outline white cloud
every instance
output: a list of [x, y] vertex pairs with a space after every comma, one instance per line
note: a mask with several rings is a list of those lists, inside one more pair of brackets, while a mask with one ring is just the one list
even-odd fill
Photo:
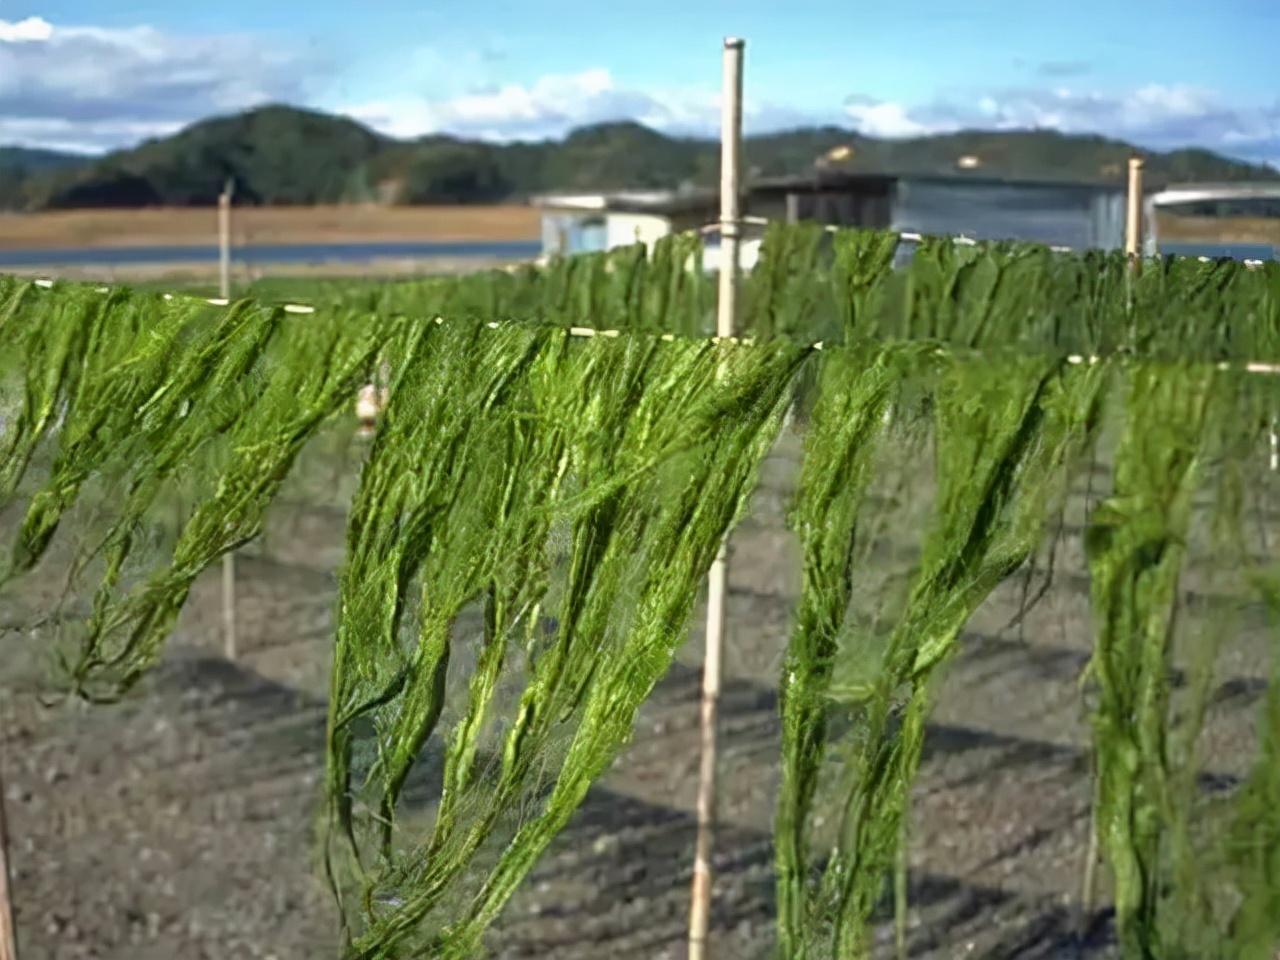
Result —
[[[1257, 160], [1280, 161], [1280, 102], [1269, 108], [1232, 108], [1212, 92], [1185, 86], [1148, 85], [1118, 96], [1084, 92], [1067, 87], [977, 91], [969, 101], [945, 101], [916, 106], [857, 95], [847, 98], [841, 114], [819, 115], [748, 100], [743, 111], [747, 130], [764, 131], [811, 123], [842, 122], [871, 137], [897, 139], [975, 128], [1004, 130], [1047, 128], [1073, 133], [1095, 133], [1159, 149], [1199, 146]], [[343, 106], [342, 111], [391, 135], [408, 137], [437, 132], [499, 140], [558, 136], [579, 125], [628, 118], [669, 132], [714, 136], [719, 130], [719, 95], [715, 91], [679, 89], [643, 92], [618, 86], [607, 70], [595, 69], [572, 75], [545, 77], [528, 86], [511, 84], [451, 98], [409, 98]]]
[[48, 40], [52, 35], [53, 29], [51, 24], [41, 18], [35, 17], [30, 17], [18, 22], [11, 22], [0, 20], [0, 42], [13, 43], [35, 42]]
[[[0, 142], [90, 151], [133, 144], [148, 137], [167, 134], [199, 119], [268, 102], [316, 103], [311, 82], [333, 78], [317, 59], [294, 50], [278, 50], [249, 35], [177, 36], [144, 25], [123, 29], [60, 25], [33, 16], [20, 21], [0, 21]], [[1269, 107], [1235, 108], [1210, 91], [1179, 85], [1150, 85], [1119, 94], [1091, 92], [1069, 84], [1083, 82], [1087, 64], [1053, 64], [1039, 72], [1061, 86], [1000, 90], [984, 89], [922, 106], [855, 95], [829, 111], [804, 111], [748, 98], [743, 111], [747, 132], [762, 132], [813, 123], [843, 123], [873, 137], [902, 138], [967, 128], [1000, 129], [1046, 128], [1102, 134], [1161, 149], [1195, 145], [1253, 159], [1280, 162], [1280, 101]], [[691, 86], [642, 91], [619, 84], [606, 68], [543, 77], [530, 84], [505, 84], [466, 88], [458, 73], [432, 69], [406, 78], [406, 95], [372, 102], [320, 103], [394, 136], [409, 137], [438, 132], [497, 140], [559, 136], [581, 125], [628, 118], [670, 133], [715, 136], [719, 128], [719, 91]], [[468, 61], [465, 53], [453, 57], [455, 68]], [[489, 74], [472, 64], [474, 76]]]
[[85, 26], [61, 26], [33, 17], [15, 22], [0, 20], [0, 142], [89, 151], [132, 144], [146, 137], [166, 134], [210, 114], [230, 112], [274, 100], [301, 101], [307, 94], [303, 57], [289, 51], [277, 51], [249, 36], [184, 36], [167, 34], [147, 26], [113, 29]]
[[876, 101], [868, 98], [855, 96], [847, 99], [845, 106], [845, 113], [850, 124], [861, 133], [870, 137], [890, 139], [917, 137], [933, 132], [928, 125], [912, 118], [910, 110], [899, 103]]
[[914, 108], [895, 103], [853, 98], [846, 106], [846, 116], [857, 129], [872, 136], [905, 137], [970, 128], [995, 129], [1054, 129], [1070, 133], [1094, 133], [1158, 149], [1199, 146], [1259, 161], [1280, 162], [1280, 100], [1269, 106], [1249, 108], [1232, 107], [1214, 92], [1188, 86], [1151, 84], [1119, 95], [1074, 90], [1070, 88], [987, 91], [967, 102], [946, 101]]
[[[720, 93], [690, 88], [646, 92], [619, 87], [608, 70], [597, 68], [570, 75], [548, 75], [529, 85], [508, 84], [449, 98], [406, 98], [340, 106], [340, 111], [392, 136], [415, 137], [430, 133], [444, 133], [495, 140], [526, 139], [561, 136], [577, 126], [626, 118], [675, 134], [710, 135], [719, 130]], [[744, 105], [744, 127], [765, 130], [806, 123], [812, 119], [797, 111], [748, 100]]]

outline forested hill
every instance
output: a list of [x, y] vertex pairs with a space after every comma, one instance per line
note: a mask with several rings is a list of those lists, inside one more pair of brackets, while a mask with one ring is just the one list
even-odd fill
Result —
[[0, 210], [24, 207], [28, 189], [37, 178], [47, 178], [51, 181], [59, 171], [84, 170], [93, 164], [98, 158], [47, 150], [0, 146]]
[[[480, 203], [519, 199], [538, 192], [622, 188], [674, 188], [686, 183], [714, 185], [718, 169], [718, 145], [710, 140], [671, 137], [629, 121], [576, 129], [562, 140], [493, 144], [433, 135], [409, 142], [387, 138], [349, 119], [283, 106], [272, 106], [197, 123], [174, 135], [101, 157], [88, 158], [15, 148], [0, 148], [0, 207], [26, 210], [212, 204], [226, 179], [234, 179], [240, 202], [263, 204], [305, 204], [375, 201], [406, 203]], [[954, 172], [959, 156], [979, 156], [982, 174], [1054, 179], [1123, 180], [1126, 160], [1137, 151], [1146, 157], [1148, 177], [1155, 182], [1280, 179], [1280, 170], [1250, 165], [1200, 149], [1155, 154], [1098, 136], [1070, 136], [1049, 131], [961, 133], [897, 141], [874, 140], [839, 128], [821, 126], [750, 138], [744, 150], [750, 176], [796, 174], [812, 169], [815, 159], [841, 145], [852, 149], [844, 168], [917, 173]]]

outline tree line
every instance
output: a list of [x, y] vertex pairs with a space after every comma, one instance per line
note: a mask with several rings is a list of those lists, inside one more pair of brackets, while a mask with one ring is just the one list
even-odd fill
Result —
[[[718, 173], [718, 144], [712, 140], [669, 136], [633, 122], [599, 124], [574, 130], [563, 139], [499, 144], [435, 135], [409, 141], [388, 138], [350, 119], [284, 106], [270, 106], [196, 123], [174, 135], [100, 157], [84, 157], [18, 148], [0, 148], [0, 208], [15, 210], [211, 205], [228, 179], [234, 183], [238, 202], [261, 205], [304, 205], [346, 203], [451, 204], [518, 202], [543, 191], [714, 186]], [[804, 173], [837, 147], [849, 147], [847, 158], [831, 164], [856, 170], [924, 174], [955, 173], [960, 156], [978, 156], [981, 175], [1120, 182], [1131, 154], [1146, 157], [1148, 182], [1280, 179], [1280, 171], [1193, 148], [1165, 153], [1141, 151], [1122, 141], [1047, 131], [966, 132], [904, 140], [875, 140], [838, 127], [812, 127], [749, 138], [745, 151], [750, 177]]]

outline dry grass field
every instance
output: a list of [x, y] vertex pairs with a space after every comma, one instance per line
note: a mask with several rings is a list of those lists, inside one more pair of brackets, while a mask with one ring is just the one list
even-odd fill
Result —
[[1160, 215], [1157, 219], [1158, 236], [1164, 240], [1215, 243], [1254, 243], [1280, 245], [1280, 218], [1232, 218], [1186, 217]]
[[[285, 279], [293, 281], [348, 279], [402, 281], [436, 275], [480, 271], [507, 265], [510, 261], [481, 257], [437, 257], [433, 258], [379, 258], [347, 262], [246, 264], [232, 260], [231, 285], [234, 293], [241, 294], [261, 282]], [[206, 262], [167, 264], [162, 263], [69, 265], [45, 264], [3, 268], [0, 272], [16, 276], [57, 279], [80, 282], [208, 288], [207, 296], [215, 296], [219, 265], [213, 260]]]
[[[319, 207], [247, 207], [233, 211], [232, 240], [236, 245], [255, 244], [502, 241], [535, 239], [539, 234], [539, 216], [536, 208], [520, 205], [397, 207], [351, 205]], [[26, 214], [0, 213], [0, 249], [14, 250], [192, 245], [211, 245], [217, 243], [217, 216], [213, 208], [154, 208], [133, 210], [81, 210]]]
[[[536, 239], [540, 231], [537, 209], [520, 205], [405, 207], [354, 206], [237, 208], [233, 220], [233, 242], [238, 245], [343, 242], [495, 241]], [[157, 208], [137, 210], [81, 210], [31, 214], [0, 213], [0, 249], [100, 248], [134, 246], [210, 245], [216, 243], [216, 211], [205, 208]], [[1157, 224], [1160, 237], [1171, 240], [1280, 244], [1280, 218], [1204, 218], [1161, 215]]]

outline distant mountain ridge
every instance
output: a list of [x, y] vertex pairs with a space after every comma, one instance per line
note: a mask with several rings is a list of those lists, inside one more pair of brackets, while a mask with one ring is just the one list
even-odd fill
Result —
[[91, 163], [97, 160], [95, 156], [37, 148], [30, 148], [18, 146], [0, 146], [0, 169], [22, 168], [32, 170], [43, 170], [61, 168]]
[[[633, 122], [604, 123], [576, 129], [560, 140], [497, 144], [436, 135], [409, 141], [386, 137], [351, 119], [287, 106], [270, 106], [197, 122], [176, 134], [96, 158], [14, 147], [0, 147], [0, 209], [39, 210], [97, 207], [187, 206], [212, 204], [228, 178], [234, 182], [239, 203], [293, 205], [353, 202], [416, 203], [482, 203], [519, 200], [540, 192], [714, 185], [718, 172], [718, 144], [712, 140], [670, 136]], [[842, 169], [924, 174], [956, 173], [960, 157], [978, 157], [977, 173], [988, 176], [1122, 182], [1129, 156], [1143, 155], [1149, 182], [1280, 180], [1280, 169], [1234, 160], [1200, 148], [1159, 153], [1095, 135], [1069, 135], [1051, 131], [971, 131], [905, 140], [879, 140], [828, 125], [750, 137], [743, 148], [748, 177], [804, 173], [835, 148], [849, 147], [849, 157], [836, 164]]]
[[28, 189], [28, 185], [38, 177], [49, 177], [58, 172], [86, 168], [99, 158], [50, 150], [12, 146], [0, 146], [0, 209], [11, 209], [23, 205], [12, 202], [13, 198], [22, 198]]

